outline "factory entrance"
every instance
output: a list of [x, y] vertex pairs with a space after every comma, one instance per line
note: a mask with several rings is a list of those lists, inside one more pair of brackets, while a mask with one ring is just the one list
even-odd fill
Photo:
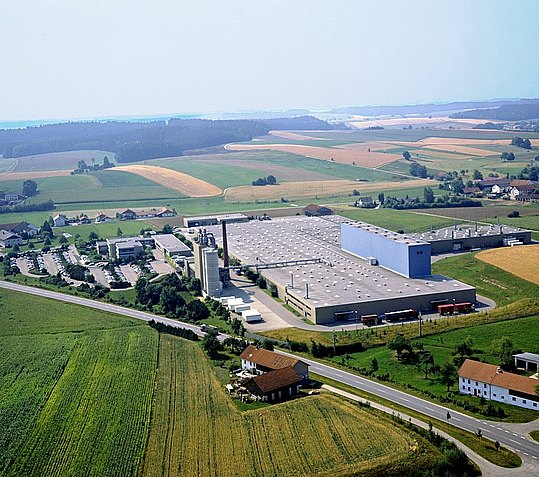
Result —
[[358, 317], [358, 312], [357, 312], [353, 310], [349, 310], [349, 311], [340, 312], [336, 312], [334, 313], [335, 319], [335, 321], [357, 321]]

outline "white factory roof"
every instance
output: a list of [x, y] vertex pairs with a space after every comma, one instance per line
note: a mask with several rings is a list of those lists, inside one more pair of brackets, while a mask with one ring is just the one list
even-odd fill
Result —
[[400, 234], [377, 226], [370, 224], [358, 221], [345, 220], [345, 222], [355, 228], [364, 230], [370, 233], [382, 236], [388, 239], [402, 243], [410, 244], [415, 245], [425, 245], [428, 243], [421, 239], [419, 239], [412, 234]]
[[506, 235], [525, 231], [526, 230], [499, 224], [501, 225], [482, 225], [469, 223], [453, 226], [430, 230], [430, 231], [408, 234], [413, 238], [430, 242], [446, 240], [462, 239], [464, 238], [475, 237], [492, 236], [504, 234]]
[[165, 249], [170, 253], [179, 252], [186, 252], [192, 250], [180, 240], [176, 236], [172, 234], [157, 234], [152, 236], [156, 243], [158, 243]]
[[[262, 272], [269, 280], [288, 287], [289, 292], [304, 300], [307, 284], [309, 289], [309, 302], [318, 307], [404, 297], [473, 289], [464, 283], [439, 275], [413, 279], [404, 277], [380, 266], [369, 265], [366, 261], [343, 251], [340, 247], [340, 223], [345, 222], [353, 222], [343, 217], [336, 215], [321, 218], [300, 216], [285, 218], [277, 218], [271, 221], [255, 221], [227, 225], [228, 244], [229, 252], [240, 259], [245, 264], [268, 263], [294, 260], [321, 259], [322, 263], [300, 264], [283, 268], [266, 269]], [[221, 241], [221, 227], [211, 226], [207, 229], [214, 233], [217, 240]]]

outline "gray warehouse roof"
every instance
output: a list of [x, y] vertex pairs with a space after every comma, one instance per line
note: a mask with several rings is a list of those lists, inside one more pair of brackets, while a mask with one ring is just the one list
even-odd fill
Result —
[[169, 252], [167, 253], [178, 253], [191, 251], [191, 249], [180, 240], [176, 236], [172, 234], [156, 234], [153, 237], [157, 245], [158, 244]]
[[[472, 289], [474, 288], [456, 280], [438, 275], [413, 279], [404, 277], [379, 266], [371, 266], [365, 261], [340, 249], [340, 226], [342, 222], [353, 223], [346, 218], [336, 215], [321, 218], [300, 216], [288, 218], [278, 218], [271, 221], [256, 221], [228, 225], [228, 245], [230, 253], [242, 260], [244, 264], [267, 263], [292, 260], [313, 259], [321, 259], [323, 263], [301, 264], [285, 268], [276, 268], [263, 270], [264, 276], [276, 283], [288, 286], [289, 291], [303, 298], [306, 293], [306, 284], [309, 288], [309, 302], [317, 307], [403, 297]], [[216, 225], [206, 228], [215, 234], [217, 239], [221, 241], [221, 228]], [[376, 233], [393, 233], [370, 225], [371, 229], [378, 229]], [[405, 240], [404, 235], [396, 234], [400, 239]]]
[[504, 234], [512, 234], [525, 231], [524, 229], [517, 228], [504, 225], [481, 225], [468, 223], [433, 230], [419, 233], [413, 233], [408, 235], [413, 238], [430, 242], [445, 240], [460, 239], [471, 237], [494, 236]]

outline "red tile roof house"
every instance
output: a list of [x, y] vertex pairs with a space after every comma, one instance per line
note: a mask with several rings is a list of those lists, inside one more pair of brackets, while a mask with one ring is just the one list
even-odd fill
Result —
[[460, 393], [482, 397], [488, 400], [495, 401], [535, 410], [539, 410], [539, 395], [535, 394], [536, 386], [539, 385], [539, 380], [503, 371], [500, 367], [493, 365], [472, 360], [466, 359], [458, 372]]
[[292, 366], [288, 366], [249, 378], [242, 385], [252, 394], [256, 396], [259, 400], [269, 402], [278, 401], [293, 397], [299, 393], [300, 384], [303, 379], [297, 373]]
[[262, 374], [288, 367], [292, 367], [304, 382], [308, 380], [308, 364], [296, 358], [292, 358], [278, 353], [263, 349], [259, 349], [250, 345], [240, 354], [241, 365], [242, 369], [253, 375], [262, 375]]

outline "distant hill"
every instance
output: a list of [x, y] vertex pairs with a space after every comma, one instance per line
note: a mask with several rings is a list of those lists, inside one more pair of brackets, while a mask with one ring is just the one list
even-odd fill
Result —
[[[449, 103], [437, 104], [401, 105], [371, 106], [358, 106], [335, 108], [330, 112], [337, 113], [341, 113], [365, 116], [376, 116], [399, 115], [419, 114], [423, 115], [436, 113], [483, 108], [496, 108], [508, 105], [513, 105], [517, 102], [526, 101], [526, 103], [535, 102], [539, 102], [538, 98], [533, 100], [512, 100], [480, 101], [454, 102]], [[475, 118], [478, 116], [461, 116], [464, 117]], [[457, 113], [449, 117], [457, 117]], [[484, 119], [495, 119], [489, 117]]]
[[336, 128], [331, 124], [312, 116], [298, 116], [300, 117], [286, 118], [274, 118], [254, 119], [258, 122], [260, 122], [274, 130], [331, 130]]
[[518, 121], [534, 119], [539, 118], [539, 100], [523, 100], [515, 104], [507, 104], [491, 109], [477, 109], [460, 112], [450, 115], [451, 118], [460, 119], [482, 119], [489, 120]]

